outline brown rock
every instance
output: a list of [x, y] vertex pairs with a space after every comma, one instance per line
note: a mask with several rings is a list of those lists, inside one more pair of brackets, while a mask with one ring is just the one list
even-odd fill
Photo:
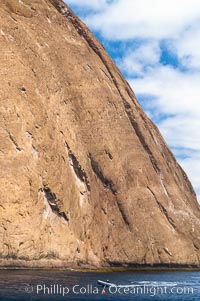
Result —
[[150, 121], [142, 110], [128, 84], [101, 45], [87, 28], [61, 0], [0, 0], [0, 49], [1, 53], [0, 80], [0, 164], [1, 168], [0, 187], [0, 265], [49, 266], [106, 266], [110, 264], [199, 264], [200, 246], [200, 212], [194, 191], [186, 175], [176, 161], [154, 124]]

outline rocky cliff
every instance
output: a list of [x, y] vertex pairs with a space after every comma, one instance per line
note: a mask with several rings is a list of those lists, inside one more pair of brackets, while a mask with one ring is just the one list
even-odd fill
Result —
[[130, 87], [102, 46], [87, 28], [61, 0], [1, 0], [0, 7], [0, 164], [1, 171], [0, 184], [0, 265], [43, 266], [100, 266], [124, 264], [185, 264], [198, 265], [200, 258], [200, 212], [194, 191], [186, 175], [174, 158], [155, 125], [150, 121], [142, 110]]

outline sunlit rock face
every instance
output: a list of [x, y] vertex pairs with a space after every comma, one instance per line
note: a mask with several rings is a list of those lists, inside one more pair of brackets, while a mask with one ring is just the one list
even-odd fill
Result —
[[102, 46], [87, 28], [61, 0], [1, 0], [0, 7], [0, 163], [1, 170], [0, 183], [0, 265], [39, 266], [101, 267], [110, 265], [143, 264], [199, 264], [200, 233], [200, 212], [193, 189], [185, 174], [174, 158], [155, 125], [150, 121], [142, 110], [129, 86]]

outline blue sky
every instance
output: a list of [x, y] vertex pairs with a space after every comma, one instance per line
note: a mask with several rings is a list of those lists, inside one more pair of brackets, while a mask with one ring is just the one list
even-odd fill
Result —
[[103, 44], [132, 87], [139, 101], [150, 118], [156, 123], [179, 162], [188, 174], [200, 200], [200, 81], [200, 0], [170, 0], [166, 1], [156, 0], [66, 0], [66, 2], [74, 11], [88, 26]]

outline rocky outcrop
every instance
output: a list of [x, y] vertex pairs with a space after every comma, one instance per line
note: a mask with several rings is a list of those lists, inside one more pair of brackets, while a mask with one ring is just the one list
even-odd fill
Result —
[[200, 212], [194, 191], [186, 175], [174, 158], [155, 125], [150, 121], [142, 110], [130, 87], [102, 46], [87, 28], [61, 0], [2, 0], [0, 4], [0, 37], [1, 63], [0, 74], [0, 164], [1, 168], [0, 187], [0, 265], [43, 266], [97, 266], [143, 264], [166, 265], [199, 265], [200, 245]]

